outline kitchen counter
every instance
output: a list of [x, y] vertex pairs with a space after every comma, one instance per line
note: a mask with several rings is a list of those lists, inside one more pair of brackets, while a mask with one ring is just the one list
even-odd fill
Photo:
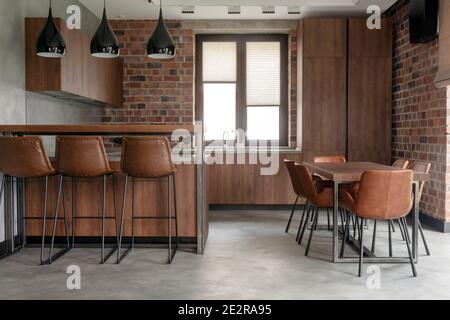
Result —
[[[207, 223], [207, 209], [204, 183], [206, 172], [201, 164], [187, 162], [179, 165], [176, 177], [177, 191], [177, 202], [179, 222], [179, 232], [181, 243], [195, 247], [198, 253], [202, 253], [205, 245], [208, 230]], [[0, 134], [11, 136], [34, 135], [46, 136], [67, 135], [97, 135], [118, 137], [128, 135], [156, 135], [171, 136], [175, 130], [184, 130], [183, 134], [194, 135], [194, 125], [92, 125], [0, 125]], [[136, 180], [135, 189], [136, 193], [135, 208], [136, 214], [140, 216], [150, 216], [165, 215], [167, 211], [167, 182], [161, 181], [142, 181]], [[77, 216], [101, 214], [101, 195], [102, 185], [101, 181], [94, 179], [77, 181], [76, 195], [77, 203]], [[135, 220], [136, 239], [137, 243], [153, 244], [162, 243], [167, 236], [167, 221], [151, 220]], [[40, 217], [42, 213], [44, 185], [40, 179], [31, 179], [26, 182], [24, 211], [27, 217]], [[76, 233], [80, 243], [96, 242], [101, 234], [101, 222], [89, 220], [78, 220], [76, 227]], [[115, 156], [110, 158], [111, 165], [117, 172], [117, 205], [121, 213], [124, 182], [124, 176], [120, 171], [120, 159]], [[38, 242], [42, 223], [38, 220], [28, 220], [26, 234], [31, 242]], [[129, 183], [128, 198], [125, 219], [124, 237], [131, 237], [131, 193], [132, 183]], [[69, 231], [71, 231], [72, 201], [72, 190], [71, 179], [67, 177], [66, 194], [64, 200], [69, 220]], [[50, 178], [48, 217], [53, 217], [54, 203], [56, 198], [57, 178]], [[111, 178], [107, 182], [107, 216], [114, 216], [114, 198]], [[114, 220], [107, 222], [107, 235], [114, 241], [115, 228]], [[57, 235], [63, 241], [64, 229], [61, 223], [57, 229]], [[20, 197], [23, 192], [18, 183], [17, 191]], [[51, 230], [50, 221], [46, 230]], [[63, 216], [62, 208], [59, 214]], [[18, 205], [19, 212], [22, 206]]]

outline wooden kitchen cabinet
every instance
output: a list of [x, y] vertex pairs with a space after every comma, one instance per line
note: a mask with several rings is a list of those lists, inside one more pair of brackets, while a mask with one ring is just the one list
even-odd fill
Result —
[[67, 46], [66, 55], [60, 59], [43, 58], [36, 55], [36, 45], [37, 39], [48, 18], [25, 18], [26, 60], [26, 90], [57, 96], [68, 97], [118, 107], [122, 106], [123, 96], [123, 63], [121, 58], [109, 59], [101, 59], [90, 56], [90, 37], [79, 30], [69, 30], [62, 19], [56, 17], [55, 22], [64, 38]]

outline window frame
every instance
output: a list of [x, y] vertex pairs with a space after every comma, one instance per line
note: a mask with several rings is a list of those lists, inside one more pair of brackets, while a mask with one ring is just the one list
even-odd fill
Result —
[[[280, 88], [279, 125], [279, 146], [289, 146], [289, 121], [288, 117], [289, 105], [289, 91], [288, 87], [289, 83], [288, 73], [289, 53], [288, 34], [198, 34], [196, 37], [196, 67], [195, 74], [196, 78], [195, 85], [195, 117], [196, 121], [203, 121], [203, 107], [204, 103], [203, 98], [203, 83], [228, 83], [224, 81], [216, 82], [203, 82], [203, 42], [236, 42], [237, 48], [237, 67], [236, 90], [236, 128], [240, 128], [247, 132], [247, 99], [246, 85], [247, 73], [246, 58], [247, 54], [246, 45], [247, 42], [280, 42]], [[275, 107], [273, 106], [253, 106], [248, 107]], [[251, 143], [246, 137], [246, 146]], [[212, 141], [205, 141], [209, 143]]]

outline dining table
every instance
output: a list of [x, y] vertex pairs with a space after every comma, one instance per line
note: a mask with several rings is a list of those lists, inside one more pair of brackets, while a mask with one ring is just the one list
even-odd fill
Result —
[[[356, 183], [360, 182], [364, 172], [369, 171], [397, 171], [401, 169], [390, 166], [369, 162], [326, 163], [318, 163], [304, 162], [303, 164], [308, 168], [311, 173], [318, 175], [332, 182], [333, 186], [333, 242], [332, 261], [335, 263], [359, 263], [359, 257], [339, 257], [339, 239], [343, 232], [339, 228], [338, 222], [339, 206], [339, 190], [340, 186]], [[418, 263], [418, 238], [419, 234], [420, 198], [420, 183], [429, 180], [429, 174], [421, 172], [414, 172], [413, 177], [413, 184], [412, 188], [413, 192], [412, 229], [412, 252], [415, 263]], [[382, 257], [376, 256], [369, 248], [364, 248], [364, 254], [368, 257], [364, 260], [369, 263], [410, 263], [409, 257]], [[359, 242], [354, 239], [350, 238], [350, 244], [357, 248]]]

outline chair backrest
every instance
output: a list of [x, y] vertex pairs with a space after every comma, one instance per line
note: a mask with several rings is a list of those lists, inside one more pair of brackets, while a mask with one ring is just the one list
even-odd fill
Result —
[[313, 161], [315, 162], [313, 163], [346, 163], [346, 158], [342, 156], [322, 156], [318, 157], [315, 157]]
[[[414, 171], [414, 172], [425, 173], [429, 173], [431, 169], [431, 163], [423, 162], [414, 162], [409, 165], [408, 169]], [[421, 199], [425, 183], [425, 181], [421, 181], [423, 182], [420, 182], [419, 199]]]
[[10, 176], [24, 178], [34, 178], [46, 176], [53, 174], [55, 170], [51, 164], [44, 148], [41, 137], [0, 137], [0, 171], [4, 174]]
[[176, 173], [176, 168], [173, 161], [171, 149], [169, 141], [166, 137], [127, 137], [123, 139], [122, 150], [122, 159], [121, 164], [122, 172], [134, 177], [143, 178], [155, 178], [168, 176]]
[[293, 189], [296, 195], [302, 197], [304, 197], [304, 193], [298, 172], [295, 161], [285, 159], [284, 162], [288, 171]]
[[295, 164], [294, 168], [295, 172], [295, 175], [298, 176], [299, 182], [300, 180], [301, 188], [303, 189], [304, 195], [311, 203], [316, 203], [316, 201], [318, 194], [314, 181], [307, 167], [301, 164]]
[[404, 159], [397, 159], [392, 165], [393, 167], [405, 170], [407, 169], [410, 163], [408, 160]]
[[97, 136], [60, 136], [56, 138], [56, 165], [58, 172], [68, 176], [79, 177], [98, 177], [112, 172], [106, 153], [102, 138]]
[[388, 220], [400, 218], [406, 216], [412, 208], [412, 195], [413, 172], [409, 170], [400, 170], [398, 171], [370, 171], [366, 172], [362, 175], [356, 208], [358, 214], [365, 218], [372, 219]]

